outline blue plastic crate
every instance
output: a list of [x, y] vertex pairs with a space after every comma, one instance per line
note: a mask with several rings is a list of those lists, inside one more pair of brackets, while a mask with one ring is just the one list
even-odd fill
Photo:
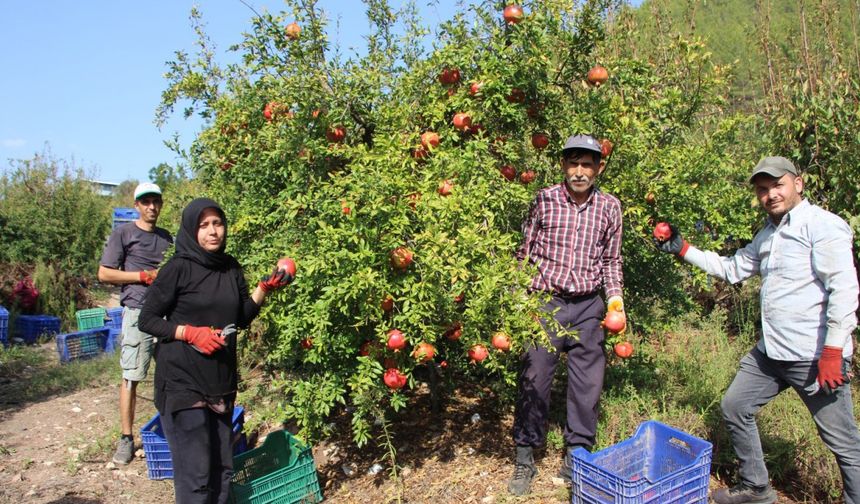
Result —
[[114, 329], [109, 327], [105, 327], [108, 329], [108, 335], [106, 339], [104, 350], [105, 353], [113, 353], [120, 347], [121, 343], [121, 330]]
[[117, 207], [113, 209], [113, 219], [117, 220], [135, 220], [139, 218], [139, 212], [134, 208], [129, 208]]
[[123, 309], [122, 307], [118, 307], [114, 308], [107, 308], [106, 311], [105, 322], [105, 326], [111, 329], [120, 330], [122, 329]]
[[[147, 466], [148, 478], [152, 480], [173, 479], [173, 466], [171, 453], [162, 426], [160, 417], [157, 413], [150, 421], [142, 427], [140, 432]], [[244, 408], [238, 405], [234, 407], [232, 420], [233, 430], [233, 454], [237, 455], [247, 450], [247, 443], [243, 433], [244, 417]]]
[[134, 221], [139, 218], [139, 214], [137, 210], [133, 208], [114, 208], [113, 210], [112, 229], [115, 229], [121, 225]]
[[7, 310], [2, 306], [0, 306], [0, 341], [4, 346], [8, 346], [8, 323], [9, 315]]
[[103, 327], [101, 328], [92, 329], [66, 334], [60, 334], [56, 336], [56, 340], [57, 348], [61, 362], [65, 363], [74, 360], [79, 360], [91, 358], [99, 355], [104, 352], [105, 342], [108, 336], [108, 329]]
[[47, 315], [19, 315], [15, 318], [14, 337], [22, 339], [24, 342], [29, 344], [37, 342], [38, 338], [44, 335], [54, 335], [60, 333], [60, 321], [59, 317]]
[[595, 453], [579, 448], [572, 452], [572, 503], [629, 504], [676, 504], [707, 503], [707, 498], [712, 451], [711, 443], [656, 421], [648, 421], [641, 423], [633, 437]]

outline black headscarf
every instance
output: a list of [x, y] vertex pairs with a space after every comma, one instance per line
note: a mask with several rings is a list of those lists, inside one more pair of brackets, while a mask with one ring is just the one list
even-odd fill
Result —
[[[197, 198], [190, 202], [182, 212], [181, 225], [175, 241], [176, 251], [176, 256], [186, 258], [211, 269], [223, 269], [233, 261], [232, 257], [225, 253], [227, 234], [227, 220], [223, 211], [215, 201], [207, 198]], [[215, 252], [209, 252], [199, 245], [197, 237], [200, 216], [206, 208], [211, 208], [217, 211], [225, 226], [225, 236], [221, 248]]]

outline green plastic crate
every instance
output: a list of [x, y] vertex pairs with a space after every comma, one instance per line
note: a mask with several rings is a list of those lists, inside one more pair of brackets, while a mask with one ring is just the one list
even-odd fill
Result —
[[234, 475], [231, 482], [230, 502], [234, 504], [283, 504], [316, 503], [323, 501], [316, 470], [310, 448], [285, 430], [279, 430], [269, 434], [261, 446], [234, 457]]
[[106, 319], [106, 310], [103, 308], [95, 308], [91, 309], [80, 310], [76, 312], [76, 318], [78, 329], [78, 331], [83, 331], [96, 328], [104, 327]]

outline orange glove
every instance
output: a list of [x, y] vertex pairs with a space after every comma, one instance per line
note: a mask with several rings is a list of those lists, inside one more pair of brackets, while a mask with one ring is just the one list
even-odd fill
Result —
[[226, 341], [219, 335], [220, 331], [217, 332], [209, 327], [201, 327], [185, 325], [183, 334], [181, 339], [192, 345], [198, 351], [206, 355], [210, 355], [225, 346]]
[[822, 388], [829, 387], [830, 390], [834, 390], [845, 383], [845, 378], [842, 372], [842, 365], [843, 361], [842, 354], [842, 348], [828, 346], [824, 346], [818, 362], [818, 372], [817, 381]]
[[617, 296], [611, 296], [607, 301], [607, 311], [611, 311], [624, 312], [624, 304], [623, 300], [621, 296], [615, 295]]
[[147, 271], [140, 271], [139, 276], [140, 282], [146, 285], [151, 285], [156, 278], [159, 270], [149, 270]]

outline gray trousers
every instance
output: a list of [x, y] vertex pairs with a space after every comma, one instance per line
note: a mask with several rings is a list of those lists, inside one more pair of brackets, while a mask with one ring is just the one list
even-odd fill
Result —
[[594, 444], [598, 419], [598, 404], [603, 385], [606, 359], [603, 347], [604, 332], [600, 324], [605, 312], [604, 302], [598, 294], [593, 294], [570, 299], [555, 297], [543, 308], [548, 313], [556, 309], [555, 319], [565, 328], [578, 331], [578, 337], [560, 337], [552, 331], [547, 331], [553, 348], [531, 347], [522, 356], [518, 395], [515, 410], [513, 437], [516, 445], [538, 447], [544, 444], [546, 438], [552, 380], [562, 351], [566, 353], [568, 379], [566, 403], [566, 421], [563, 435], [566, 445], [580, 445], [590, 449]]
[[[846, 504], [860, 504], [860, 434], [854, 417], [850, 386], [843, 385], [830, 395], [817, 391], [817, 362], [772, 360], [755, 348], [740, 360], [740, 368], [721, 403], [723, 414], [735, 451], [740, 462], [739, 474], [742, 482], [749, 486], [765, 486], [769, 481], [755, 416], [760, 409], [788, 387], [794, 389], [811, 413], [821, 439], [835, 455], [842, 476], [844, 488], [844, 500]], [[850, 360], [844, 359], [843, 371], [850, 369]]]

